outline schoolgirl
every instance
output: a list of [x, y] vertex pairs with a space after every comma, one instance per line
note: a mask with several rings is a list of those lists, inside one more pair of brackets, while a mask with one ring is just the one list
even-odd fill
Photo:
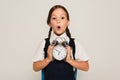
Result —
[[[33, 59], [33, 67], [34, 71], [38, 71], [42, 70], [43, 72], [43, 80], [75, 80], [74, 71], [74, 69], [80, 69], [78, 70], [88, 71], [89, 69], [89, 64], [88, 62], [89, 58], [85, 51], [81, 46], [75, 39], [71, 38], [71, 35], [68, 27], [70, 23], [69, 15], [67, 10], [64, 6], [60, 5], [55, 5], [50, 9], [47, 20], [47, 24], [50, 26], [50, 30], [48, 36], [48, 38], [44, 39], [41, 45], [38, 50]], [[65, 47], [67, 51], [66, 57], [62, 60], [56, 60], [53, 56], [53, 50], [55, 47], [55, 45], [51, 45], [52, 42], [58, 38], [64, 38], [68, 43], [67, 47], [66, 45]]]

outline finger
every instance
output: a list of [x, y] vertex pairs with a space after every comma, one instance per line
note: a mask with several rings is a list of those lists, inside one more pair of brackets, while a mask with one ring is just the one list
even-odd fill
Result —
[[68, 50], [71, 50], [71, 47], [70, 46], [66, 46], [67, 51]]

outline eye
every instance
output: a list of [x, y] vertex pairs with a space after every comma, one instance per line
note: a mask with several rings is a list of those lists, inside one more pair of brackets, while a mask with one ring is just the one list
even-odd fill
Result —
[[61, 17], [61, 19], [65, 19], [65, 17]]
[[53, 17], [51, 18], [54, 20], [57, 18]]

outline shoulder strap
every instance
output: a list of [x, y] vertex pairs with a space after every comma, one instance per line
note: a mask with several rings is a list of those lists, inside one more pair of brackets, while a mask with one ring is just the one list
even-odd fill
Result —
[[46, 55], [49, 44], [50, 46], [49, 38], [46, 38], [45, 41], [45, 45], [44, 49], [45, 55], [45, 59], [47, 57], [47, 53]]
[[[73, 50], [73, 57], [75, 60], [75, 54], [76, 48], [74, 40], [74, 38], [71, 38], [69, 44], [72, 48]], [[75, 79], [76, 80], [77, 76], [77, 69], [75, 67], [74, 71], [74, 75]]]
[[[44, 49], [45, 59], [47, 56], [47, 51], [49, 44], [50, 46], [49, 38], [45, 38], [45, 44]], [[41, 80], [44, 80], [44, 71], [46, 70], [42, 69], [41, 74]]]
[[69, 44], [70, 46], [73, 50], [73, 57], [75, 60], [75, 45], [74, 38], [71, 38]]

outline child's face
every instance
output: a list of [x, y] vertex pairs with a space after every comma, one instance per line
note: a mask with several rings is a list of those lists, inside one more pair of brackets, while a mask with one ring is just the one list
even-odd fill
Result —
[[67, 15], [65, 11], [61, 8], [58, 8], [54, 10], [51, 15], [50, 24], [49, 24], [52, 28], [55, 34], [60, 35], [65, 32], [67, 27], [68, 27], [69, 23], [69, 20], [67, 19]]

